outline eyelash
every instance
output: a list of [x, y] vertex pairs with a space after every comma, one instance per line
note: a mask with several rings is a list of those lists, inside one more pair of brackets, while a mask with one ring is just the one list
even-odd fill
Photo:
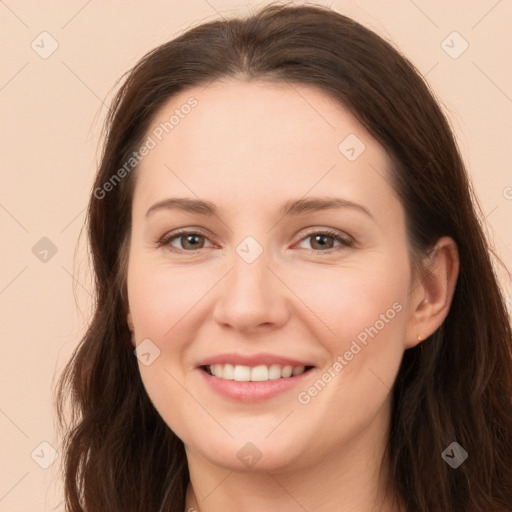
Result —
[[[307, 249], [305, 250], [319, 254], [326, 254], [345, 248], [352, 247], [355, 243], [350, 239], [342, 237], [339, 232], [328, 229], [325, 229], [320, 231], [312, 231], [299, 240], [299, 243], [315, 235], [319, 235], [331, 237], [336, 241], [340, 242], [340, 246], [323, 250]], [[183, 229], [163, 236], [163, 237], [157, 241], [158, 247], [165, 247], [170, 251], [176, 253], [196, 253], [200, 250], [190, 250], [178, 249], [170, 245], [172, 241], [186, 235], [198, 235], [207, 239], [208, 237], [197, 231]]]

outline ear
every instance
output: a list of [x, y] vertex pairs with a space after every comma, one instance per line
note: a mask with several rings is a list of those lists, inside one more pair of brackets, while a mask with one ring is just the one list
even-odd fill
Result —
[[421, 277], [417, 277], [413, 288], [411, 306], [411, 315], [406, 336], [405, 349], [415, 346], [435, 332], [444, 321], [449, 312], [459, 272], [459, 255], [457, 245], [451, 237], [442, 237], [437, 242], [430, 255], [425, 261], [425, 274]]

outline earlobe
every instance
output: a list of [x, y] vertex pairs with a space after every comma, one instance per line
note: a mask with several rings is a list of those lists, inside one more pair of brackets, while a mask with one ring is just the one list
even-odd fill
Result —
[[411, 348], [427, 338], [436, 331], [443, 322], [448, 314], [451, 306], [459, 271], [459, 256], [456, 244], [450, 237], [442, 237], [438, 241], [427, 261], [425, 267], [425, 275], [422, 280], [413, 300], [414, 313], [408, 337], [410, 341], [406, 343], [406, 348]]

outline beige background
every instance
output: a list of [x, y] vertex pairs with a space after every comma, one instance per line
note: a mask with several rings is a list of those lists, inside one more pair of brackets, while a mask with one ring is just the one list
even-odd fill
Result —
[[[58, 477], [60, 458], [46, 470], [42, 467], [51, 463], [51, 446], [60, 451], [51, 401], [56, 372], [61, 370], [85, 328], [91, 304], [91, 280], [88, 272], [84, 239], [77, 245], [97, 159], [97, 145], [101, 126], [115, 81], [149, 50], [200, 21], [247, 11], [268, 2], [247, 2], [223, 0], [157, 1], [152, 2], [80, 0], [35, 2], [8, 0], [0, 2], [2, 59], [0, 86], [2, 158], [2, 186], [0, 190], [0, 220], [2, 228], [2, 263], [0, 275], [0, 298], [2, 345], [1, 356], [0, 437], [2, 444], [2, 464], [0, 476], [0, 510], [8, 512], [63, 510], [61, 485]], [[512, 237], [509, 227], [512, 216], [511, 130], [512, 118], [512, 75], [507, 53], [511, 47], [512, 1], [442, 1], [401, 0], [385, 1], [338, 1], [313, 3], [329, 5], [391, 39], [427, 78], [449, 115], [482, 206], [486, 227], [503, 261], [512, 269]], [[455, 60], [442, 48], [442, 41], [456, 30], [470, 46]], [[451, 35], [447, 42], [452, 53], [462, 50], [463, 40]], [[45, 31], [59, 44], [57, 50], [45, 60], [39, 55], [50, 50], [52, 41]], [[43, 237], [49, 238], [58, 251], [45, 255]], [[511, 282], [501, 273], [502, 282], [510, 299]]]

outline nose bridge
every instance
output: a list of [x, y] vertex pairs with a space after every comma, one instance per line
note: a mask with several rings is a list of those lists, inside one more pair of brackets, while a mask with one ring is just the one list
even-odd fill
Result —
[[252, 293], [262, 291], [265, 286], [269, 288], [269, 278], [271, 273], [268, 268], [271, 264], [271, 258], [270, 251], [261, 245], [254, 237], [250, 236], [244, 239], [235, 249], [235, 253], [233, 256], [233, 279], [242, 289], [249, 288], [245, 291]]
[[215, 314], [217, 321], [241, 329], [249, 329], [262, 324], [273, 324], [282, 322], [286, 317], [286, 309], [285, 290], [271, 270], [272, 262], [272, 252], [252, 236], [246, 236], [234, 249], [231, 261], [232, 267], [223, 284], [221, 293], [216, 305]]
[[272, 286], [271, 279], [275, 278], [267, 267], [271, 265], [270, 251], [265, 248], [254, 237], [250, 236], [244, 239], [235, 249], [232, 260], [233, 269], [230, 278], [226, 298], [235, 300], [239, 306], [246, 305], [245, 307], [252, 306], [252, 309], [263, 307], [265, 302], [268, 302], [272, 295], [271, 290]]

